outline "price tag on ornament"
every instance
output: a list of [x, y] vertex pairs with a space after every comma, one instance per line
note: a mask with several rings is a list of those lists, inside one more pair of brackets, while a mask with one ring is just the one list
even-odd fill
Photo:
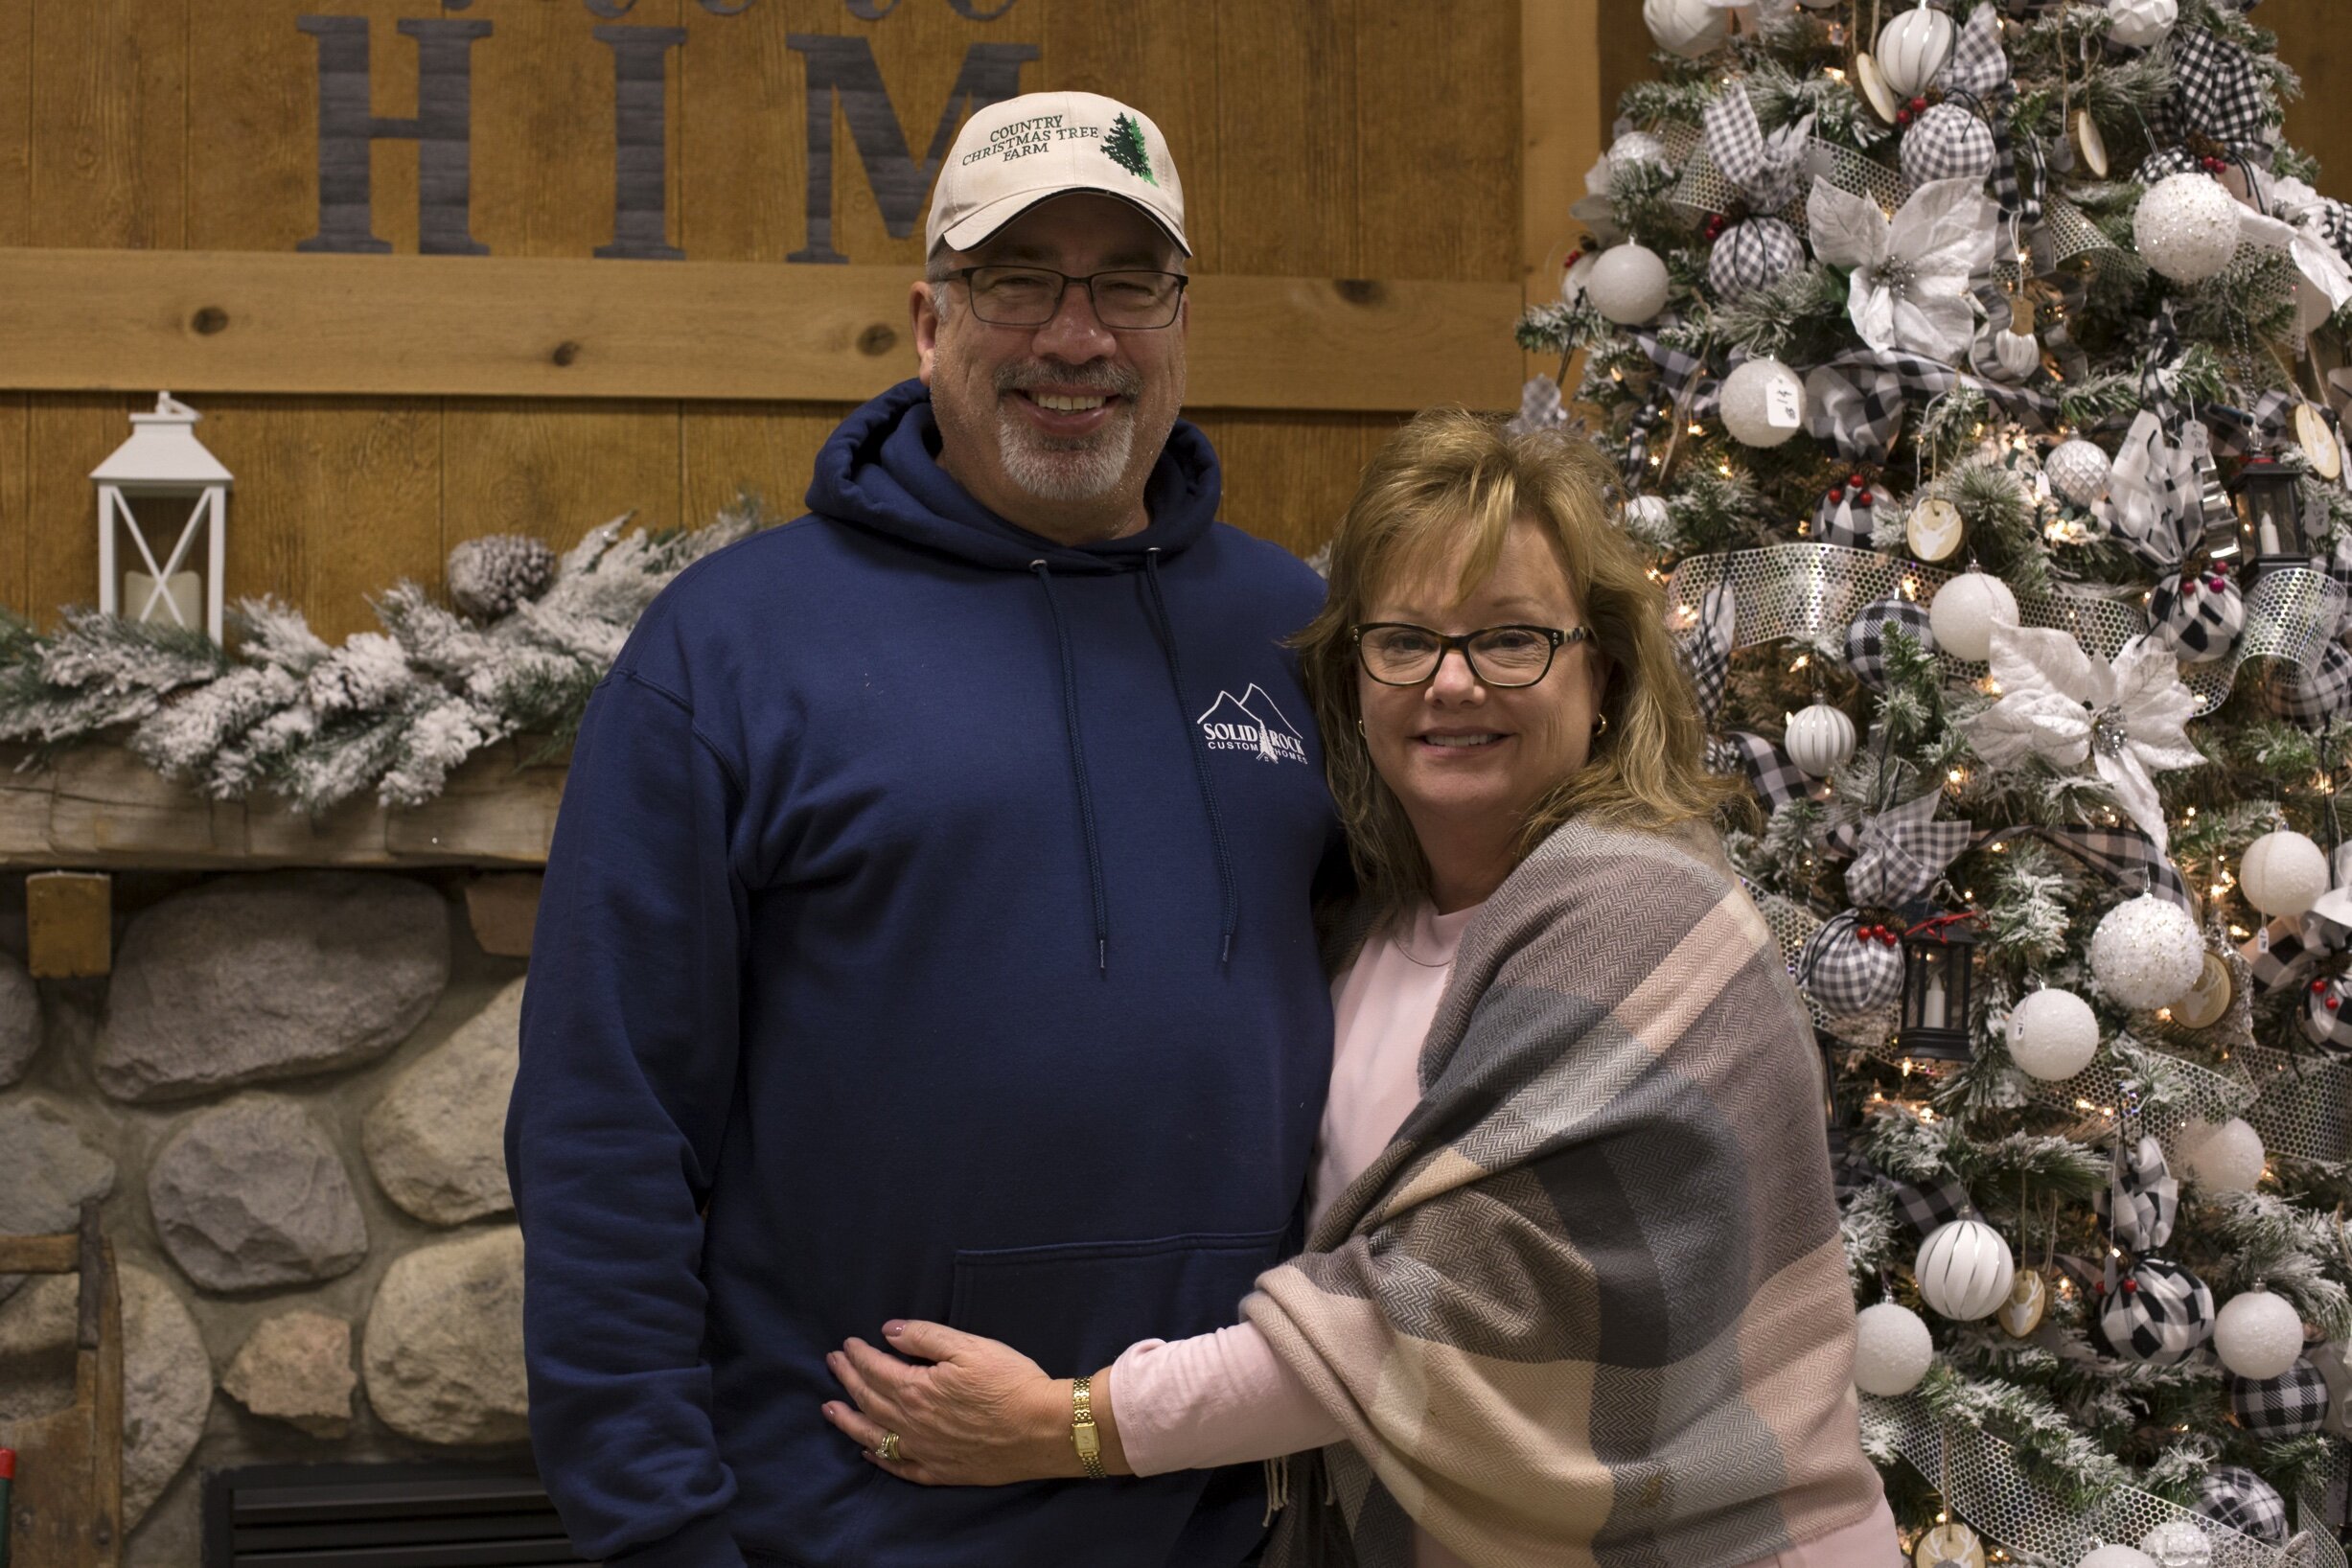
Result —
[[2316, 472], [2325, 479], [2336, 480], [2344, 473], [2341, 451], [2335, 433], [2318, 408], [2306, 401], [2297, 403], [2294, 416], [2294, 438]]
[[1774, 377], [1765, 386], [1765, 421], [1768, 428], [1793, 430], [1801, 427], [1803, 421], [1803, 384], [1784, 373]]

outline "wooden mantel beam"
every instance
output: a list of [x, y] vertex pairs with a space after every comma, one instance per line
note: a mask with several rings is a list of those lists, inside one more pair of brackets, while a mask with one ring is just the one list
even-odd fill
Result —
[[510, 742], [479, 753], [453, 773], [444, 794], [420, 807], [386, 809], [368, 798], [349, 802], [314, 821], [273, 796], [240, 801], [214, 801], [160, 776], [126, 749], [100, 744], [66, 751], [46, 768], [0, 772], [0, 869], [254, 869], [272, 866], [390, 867], [451, 865], [525, 868], [543, 865], [566, 773], [561, 766], [521, 767], [521, 749]]
[[[363, 256], [0, 247], [0, 297], [20, 305], [0, 314], [0, 390], [231, 392], [249, 394], [860, 402], [915, 369], [907, 313], [911, 272], [904, 267], [402, 255]], [[1188, 407], [1398, 412], [1445, 402], [1494, 409], [1516, 407], [1520, 360], [1510, 334], [1521, 303], [1518, 284], [1345, 280], [1210, 274], [1192, 284]]]

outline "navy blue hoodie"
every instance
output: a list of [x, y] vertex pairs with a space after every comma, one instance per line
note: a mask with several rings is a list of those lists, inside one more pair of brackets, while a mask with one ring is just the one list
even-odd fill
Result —
[[1006, 1340], [1060, 1377], [1096, 1371], [1134, 1340], [1220, 1327], [1293, 1234], [1329, 1066], [1330, 1012], [1309, 918], [1309, 887], [1335, 839], [1317, 738], [1285, 638], [1314, 614], [1322, 584], [1287, 552], [1214, 521], [1220, 474], [1205, 436], [1180, 422], [1149, 483], [1145, 532], [1080, 549], [1032, 537], [977, 504], [942, 469], [927, 390], [908, 381], [853, 413], [821, 450], [803, 519], [743, 541], [690, 567], [654, 602], [589, 703], [574, 751], [538, 916], [505, 1152], [525, 1242], [530, 1421], [539, 1466], [580, 1549], [642, 1564], [788, 1564], [795, 1568], [1228, 1568], [1253, 1548], [1265, 1500], [1256, 1469], [992, 1488], [919, 1488], [869, 1466], [819, 1412], [839, 1391], [822, 1355], [903, 1314]]

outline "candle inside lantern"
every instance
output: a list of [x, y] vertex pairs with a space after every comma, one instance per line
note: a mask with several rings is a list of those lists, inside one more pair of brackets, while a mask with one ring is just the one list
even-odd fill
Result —
[[1939, 963], [1930, 969], [1922, 1001], [1922, 1013], [1920, 1022], [1921, 1027], [1940, 1029], [1948, 1026], [1948, 1003], [1942, 967]]
[[129, 618], [141, 621], [170, 619], [181, 627], [203, 629], [205, 622], [205, 597], [201, 578], [195, 572], [173, 572], [166, 581], [166, 591], [158, 596], [155, 577], [142, 572], [127, 572], [123, 579], [123, 602]]

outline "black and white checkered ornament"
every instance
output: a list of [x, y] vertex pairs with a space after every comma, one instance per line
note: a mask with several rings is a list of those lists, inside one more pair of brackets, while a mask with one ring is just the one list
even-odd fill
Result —
[[1865, 685], [1883, 690], [1887, 678], [1885, 628], [1891, 624], [1919, 643], [1925, 651], [1932, 653], [1936, 647], [1926, 607], [1906, 600], [1892, 598], [1873, 602], [1863, 607], [1851, 623], [1845, 640], [1845, 656], [1850, 669]]
[[2332, 718], [2352, 707], [2352, 652], [2338, 642], [2323, 644], [2317, 665], [2309, 671], [2284, 661], [2270, 661], [2263, 673], [2260, 689], [2264, 706], [2274, 716], [2301, 723], [2317, 723]]
[[2245, 630], [2246, 612], [2243, 596], [2234, 580], [2216, 567], [2202, 572], [2192, 570], [2159, 581], [2148, 603], [2152, 637], [2183, 663], [2200, 664], [2226, 657]]
[[1891, 1005], [1901, 994], [1904, 972], [1899, 929], [1895, 920], [1866, 920], [1860, 911], [1849, 910], [1829, 921], [1809, 939], [1800, 953], [1797, 969], [1799, 981], [1809, 997], [1829, 1018], [1846, 1018], [1871, 1014]]
[[2225, 1372], [2232, 1411], [2240, 1427], [2269, 1441], [2320, 1432], [2330, 1406], [2329, 1391], [2321, 1372], [2307, 1358], [2299, 1358], [2287, 1372], [2268, 1380], [2248, 1380]]
[[1816, 505], [1809, 540], [1858, 549], [1872, 549], [1877, 516], [1881, 508], [1892, 504], [1892, 494], [1884, 486], [1870, 484], [1863, 475], [1856, 473], [1831, 488]]
[[2288, 1515], [2285, 1502], [2276, 1489], [2249, 1469], [2239, 1466], [2217, 1466], [2201, 1480], [2198, 1498], [2192, 1508], [2199, 1515], [2273, 1545], [2284, 1544], [2288, 1533]]
[[1982, 118], [1958, 104], [1948, 102], [1931, 106], [1916, 118], [1902, 136], [1900, 156], [1902, 173], [1915, 186], [1937, 180], [1956, 178], [1982, 181], [1994, 172], [1997, 153], [1993, 130]]
[[1899, 1215], [1925, 1238], [1944, 1225], [1973, 1211], [1967, 1189], [1956, 1178], [1945, 1178], [1919, 1185], [1887, 1178]]
[[1794, 228], [1782, 219], [1767, 216], [1748, 218], [1724, 229], [1716, 241], [1709, 257], [1708, 275], [1711, 287], [1726, 304], [1773, 284], [1805, 262], [1807, 248]]
[[2134, 1252], [2149, 1252], [2162, 1247], [2171, 1238], [2179, 1214], [2179, 1182], [2169, 1170], [2161, 1144], [2152, 1136], [2143, 1136], [2136, 1145], [2116, 1159], [2109, 1186], [2093, 1196], [2100, 1216], [2110, 1219], [2117, 1241]]
[[2316, 1044], [2334, 1049], [2352, 1051], [2352, 983], [2340, 974], [2325, 974], [2311, 979], [2305, 985], [2305, 1005], [2300, 1019], [2304, 1034]]
[[2161, 1257], [2143, 1257], [2107, 1296], [2096, 1322], [2099, 1339], [2118, 1358], [2158, 1366], [2178, 1365], [2210, 1339], [2217, 1311], [2209, 1287], [2180, 1265]]

